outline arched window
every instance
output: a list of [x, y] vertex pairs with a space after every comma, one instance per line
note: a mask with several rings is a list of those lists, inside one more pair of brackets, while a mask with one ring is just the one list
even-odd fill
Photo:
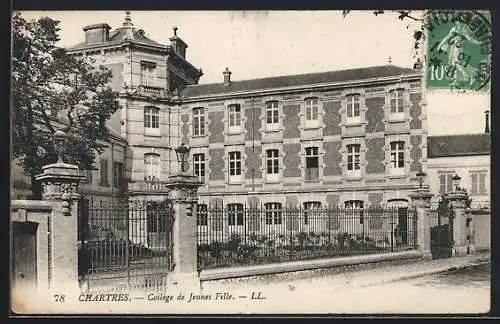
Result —
[[264, 205], [265, 209], [265, 219], [266, 225], [277, 225], [282, 224], [282, 207], [281, 203], [271, 202], [272, 203], [267, 203]]
[[304, 202], [303, 207], [304, 205], [304, 225], [307, 225], [312, 221], [310, 220], [314, 220], [315, 210], [317, 210], [321, 209], [321, 202], [315, 201], [311, 201], [307, 202]]
[[359, 218], [359, 224], [364, 224], [364, 212], [363, 210], [364, 206], [364, 202], [361, 200], [347, 200], [349, 201], [345, 201], [345, 208], [353, 211], [351, 215], [356, 218]]

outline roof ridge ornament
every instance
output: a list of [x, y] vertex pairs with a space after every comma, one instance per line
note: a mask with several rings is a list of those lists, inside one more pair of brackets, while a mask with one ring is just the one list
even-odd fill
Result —
[[123, 24], [124, 27], [133, 26], [132, 22], [131, 21], [131, 15], [130, 17], [131, 11], [126, 11], [125, 14], [126, 14], [125, 17]]

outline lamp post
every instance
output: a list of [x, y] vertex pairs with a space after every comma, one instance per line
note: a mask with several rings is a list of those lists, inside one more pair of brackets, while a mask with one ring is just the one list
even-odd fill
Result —
[[460, 186], [460, 183], [461, 177], [456, 174], [452, 177], [452, 183], [454, 187], [455, 191], [459, 191], [460, 189], [459, 184]]
[[181, 173], [183, 173], [187, 172], [189, 154], [190, 150], [189, 146], [188, 148], [184, 143], [181, 143], [181, 145], [175, 149]]
[[426, 175], [427, 174], [422, 171], [422, 167], [421, 167], [419, 172], [415, 175], [419, 178], [419, 188], [422, 189], [423, 185], [423, 180]]
[[57, 130], [52, 136], [52, 140], [55, 152], [57, 153], [58, 157], [57, 163], [63, 163], [63, 159], [62, 156], [66, 146], [69, 137], [66, 133], [61, 130]]

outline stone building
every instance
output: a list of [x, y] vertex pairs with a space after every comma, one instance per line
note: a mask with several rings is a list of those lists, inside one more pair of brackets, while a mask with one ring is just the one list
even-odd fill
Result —
[[197, 85], [202, 72], [186, 60], [186, 44], [177, 34], [177, 27], [167, 46], [149, 39], [143, 30], [135, 28], [128, 13], [123, 25], [112, 31], [106, 23], [83, 27], [85, 40], [67, 51], [72, 54], [92, 56], [113, 71], [113, 84], [121, 93], [121, 109], [109, 120], [109, 126], [128, 141], [125, 174], [130, 195], [139, 197], [160, 198], [164, 193], [161, 183], [178, 167], [174, 150], [182, 141], [190, 146], [193, 171], [206, 183], [200, 189], [200, 204], [233, 204], [278, 203], [284, 206], [302, 207], [335, 205], [360, 207], [397, 201], [403, 202], [418, 183], [415, 175], [425, 163], [427, 140], [419, 71], [388, 65], [329, 72], [237, 81], [232, 81], [229, 69], [223, 71], [220, 83]]
[[473, 134], [464, 134], [441, 136], [429, 136], [428, 143], [428, 163], [427, 167], [428, 181], [432, 193], [446, 194], [452, 190], [452, 177], [456, 174], [461, 177], [461, 187], [465, 188], [472, 200], [471, 207], [489, 209], [491, 201], [490, 180], [490, 164], [491, 138], [489, 128], [489, 111], [485, 112], [485, 128], [483, 133], [478, 132]]
[[287, 207], [310, 209], [331, 206], [362, 208], [375, 205], [396, 205], [404, 208], [408, 201], [408, 194], [420, 185], [415, 173], [426, 169], [427, 139], [425, 106], [422, 102], [421, 73], [413, 69], [388, 65], [247, 80], [232, 80], [229, 68], [222, 72], [220, 84], [197, 84], [203, 72], [187, 60], [187, 45], [178, 35], [175, 27], [168, 46], [152, 41], [142, 29], [135, 28], [128, 11], [122, 26], [113, 30], [106, 24], [96, 24], [83, 27], [82, 42], [66, 50], [72, 55], [93, 57], [97, 64], [103, 64], [113, 71], [112, 85], [120, 94], [120, 108], [108, 122], [108, 127], [126, 142], [123, 177], [129, 199], [162, 201], [167, 192], [163, 182], [179, 168], [174, 149], [183, 143], [191, 147], [191, 169], [204, 184], [200, 189], [200, 211], [212, 205], [237, 210], [250, 205], [268, 209]]
[[196, 68], [186, 60], [186, 44], [178, 35], [175, 27], [170, 45], [162, 45], [148, 38], [143, 30], [135, 27], [131, 20], [129, 11], [127, 12], [122, 26], [113, 30], [106, 24], [93, 24], [83, 28], [84, 41], [67, 49], [68, 53], [77, 56], [89, 56], [94, 58], [97, 64], [103, 64], [113, 72], [112, 84], [115, 90], [120, 92], [120, 108], [108, 122], [108, 126], [126, 139], [128, 143], [124, 175], [128, 185], [128, 193], [133, 197], [161, 200], [166, 192], [161, 184], [178, 165], [174, 149], [179, 145], [178, 128], [178, 109], [175, 105], [175, 98], [182, 87], [197, 83], [203, 71]]
[[239, 81], [232, 81], [229, 69], [223, 72], [224, 82], [216, 84], [194, 85], [186, 87], [180, 102], [181, 140], [191, 147], [194, 172], [206, 183], [200, 190], [200, 203], [216, 205], [270, 203], [288, 207], [331, 206], [359, 207], [405, 201], [409, 192], [417, 186], [418, 181], [415, 176], [425, 161], [427, 144], [419, 73], [411, 69], [389, 65], [366, 68]]

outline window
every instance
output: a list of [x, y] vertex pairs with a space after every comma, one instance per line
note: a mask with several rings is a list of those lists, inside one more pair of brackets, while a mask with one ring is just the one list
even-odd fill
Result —
[[194, 108], [193, 111], [193, 135], [196, 136], [204, 135], [205, 133], [205, 121], [204, 108]]
[[105, 186], [109, 186], [108, 171], [108, 160], [106, 159], [101, 159], [100, 162], [100, 185]]
[[160, 109], [155, 107], [145, 107], [144, 110], [144, 122], [145, 134], [148, 135], [159, 135], [159, 115]]
[[271, 101], [266, 103], [266, 128], [269, 129], [277, 129], [279, 126], [279, 115], [278, 102], [276, 101]]
[[453, 174], [451, 171], [450, 173], [442, 174], [439, 175], [440, 182], [440, 186], [439, 193], [441, 194], [445, 194], [449, 192], [453, 191], [453, 185], [452, 180]]
[[155, 181], [159, 180], [160, 170], [160, 155], [152, 153], [150, 154], [145, 154], [144, 159], [145, 171], [145, 175], [144, 179], [147, 181]]
[[237, 151], [233, 151], [235, 152], [229, 152], [229, 173], [230, 179], [229, 177], [230, 182], [240, 182], [242, 179], [242, 174], [241, 163], [242, 165], [241, 156], [241, 152]]
[[318, 180], [319, 178], [319, 163], [318, 148], [316, 147], [308, 147], [310, 148], [306, 148], [306, 168], [305, 179], [308, 180]]
[[347, 122], [350, 123], [355, 122], [359, 122], [361, 121], [360, 112], [360, 95], [358, 94], [354, 94], [352, 95], [348, 95], [346, 98], [347, 104], [346, 108], [347, 114]]
[[360, 144], [353, 144], [351, 145], [347, 145], [347, 172], [348, 176], [360, 177]]
[[304, 224], [307, 225], [309, 224], [311, 218], [313, 218], [314, 212], [314, 210], [317, 210], [321, 208], [321, 202], [311, 201], [313, 202], [306, 202], [303, 204], [304, 208]]
[[486, 186], [486, 182], [487, 172], [485, 171], [481, 171], [479, 172], [472, 172], [470, 173], [471, 177], [471, 195], [486, 195], [487, 193]]
[[208, 214], [207, 205], [205, 204], [197, 204], [197, 225], [200, 226], [207, 226], [208, 224]]
[[265, 209], [265, 219], [266, 225], [277, 225], [282, 224], [282, 205], [279, 203], [267, 203], [264, 205]]
[[266, 170], [267, 176], [266, 180], [271, 181], [279, 181], [279, 150], [275, 149], [271, 149], [266, 151]]
[[395, 116], [403, 118], [404, 116], [404, 90], [402, 89], [397, 89], [390, 92], [390, 111], [392, 116]]
[[359, 223], [362, 224], [364, 223], [363, 201], [359, 200], [351, 200], [349, 201], [345, 201], [345, 208], [350, 210], [352, 211], [352, 215], [356, 217], [359, 217]]
[[197, 176], [199, 181], [204, 182], [205, 180], [205, 154], [201, 153], [199, 154], [194, 154], [193, 157], [193, 167], [195, 175]]
[[156, 65], [155, 63], [145, 62], [141, 62], [141, 84], [147, 86], [156, 86]]
[[318, 98], [309, 98], [305, 100], [305, 127], [318, 127], [319, 125], [319, 121], [318, 117], [319, 113]]
[[229, 132], [240, 132], [241, 130], [241, 106], [238, 104], [233, 104], [228, 106], [229, 127]]
[[244, 218], [243, 205], [241, 204], [228, 204], [228, 225], [233, 226], [238, 225], [240, 226], [244, 224]]
[[115, 187], [119, 187], [123, 185], [124, 172], [123, 163], [119, 162], [114, 162], [113, 169], [113, 183]]
[[404, 174], [405, 159], [404, 158], [404, 144], [406, 144], [402, 141], [398, 141], [396, 142], [392, 142], [390, 143], [391, 151], [390, 153], [391, 157], [391, 168], [390, 170], [391, 174]]

